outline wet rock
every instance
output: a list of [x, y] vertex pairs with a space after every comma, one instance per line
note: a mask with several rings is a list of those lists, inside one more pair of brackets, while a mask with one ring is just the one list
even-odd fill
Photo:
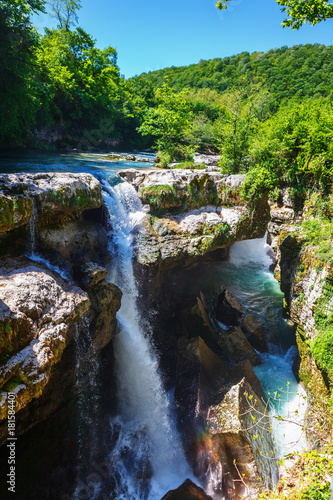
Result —
[[238, 324], [242, 314], [242, 310], [240, 305], [236, 298], [226, 289], [218, 296], [216, 312], [216, 319], [225, 325], [230, 326], [234, 326]]
[[38, 264], [33, 264], [27, 259], [5, 259], [1, 262], [0, 277], [0, 291], [2, 339], [0, 373], [0, 386], [3, 390], [0, 415], [2, 419], [6, 417], [7, 399], [7, 390], [16, 393], [17, 412], [29, 403], [32, 399], [40, 396], [50, 377], [51, 368], [60, 361], [66, 345], [66, 338], [69, 327], [79, 319], [90, 307], [90, 302], [87, 295], [77, 287], [52, 274], [49, 270]]
[[249, 314], [242, 319], [241, 327], [247, 338], [251, 344], [257, 350], [261, 352], [268, 352], [268, 347], [267, 342], [273, 341], [273, 338], [271, 334], [267, 329], [264, 324], [259, 318], [252, 314]]
[[91, 322], [91, 327], [94, 331], [94, 336], [93, 347], [95, 351], [99, 351], [105, 347], [112, 339], [116, 328], [116, 312], [120, 309], [122, 293], [120, 289], [114, 284], [110, 283], [103, 279], [95, 284], [89, 284], [86, 289], [91, 303], [91, 310], [90, 314]]
[[174, 490], [170, 490], [165, 496], [163, 496], [162, 500], [212, 500], [212, 497], [206, 494], [202, 488], [198, 486], [189, 479], [187, 479], [181, 486]]
[[100, 224], [93, 222], [80, 220], [78, 221], [70, 222], [59, 228], [44, 227], [38, 231], [37, 240], [38, 238], [39, 249], [45, 252], [51, 253], [58, 262], [73, 270], [77, 273], [78, 268], [86, 261], [93, 261], [105, 265], [109, 257], [108, 252], [108, 240], [105, 228]]
[[244, 334], [240, 327], [233, 327], [232, 329], [227, 331], [221, 330], [219, 335], [217, 341], [219, 345], [222, 350], [227, 356], [229, 361], [235, 363], [245, 360], [249, 360], [253, 366], [260, 364], [261, 362], [260, 358], [251, 344]]

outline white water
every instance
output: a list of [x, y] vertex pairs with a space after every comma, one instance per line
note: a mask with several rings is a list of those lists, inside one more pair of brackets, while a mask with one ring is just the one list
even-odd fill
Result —
[[[278, 458], [294, 451], [303, 451], [307, 446], [303, 428], [307, 406], [306, 394], [302, 386], [298, 384], [292, 371], [292, 364], [297, 353], [297, 346], [292, 346], [286, 350], [274, 344], [268, 344], [270, 349], [269, 353], [260, 354], [262, 361], [261, 365], [253, 367], [270, 402], [270, 412], [272, 419], [273, 434], [275, 441]], [[267, 271], [271, 262], [269, 254], [270, 247], [266, 242], [266, 236], [261, 239], [248, 240], [236, 243], [230, 248], [230, 262], [235, 266], [240, 267], [245, 265], [249, 262], [258, 266], [257, 272], [263, 273], [267, 282], [275, 281], [273, 274]], [[277, 417], [283, 417], [282, 421]]]
[[[115, 339], [115, 355], [117, 362], [119, 416], [111, 422], [113, 432], [119, 436], [112, 452], [111, 460], [117, 464], [118, 488], [115, 499], [140, 499], [159, 500], [169, 489], [178, 487], [185, 479], [191, 475], [174, 422], [170, 402], [164, 389], [159, 373], [158, 360], [142, 327], [140, 315], [136, 303], [138, 292], [133, 270], [133, 228], [140, 223], [145, 214], [134, 187], [125, 182], [112, 187], [105, 182], [103, 186], [104, 198], [109, 213], [110, 223], [110, 251], [114, 255], [113, 264], [110, 270], [109, 279], [120, 287], [123, 293], [121, 309], [118, 313], [118, 319], [120, 330]], [[148, 491], [141, 486], [139, 475], [143, 467], [148, 481]], [[149, 481], [149, 468], [152, 477]]]

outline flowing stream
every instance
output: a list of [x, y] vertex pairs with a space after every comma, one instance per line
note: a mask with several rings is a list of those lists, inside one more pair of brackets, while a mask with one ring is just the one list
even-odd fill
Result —
[[135, 190], [132, 186], [124, 182], [112, 187], [104, 181], [104, 199], [108, 210], [110, 222], [110, 248], [113, 258], [109, 279], [120, 287], [123, 293], [121, 309], [118, 314], [119, 330], [115, 340], [115, 354], [117, 366], [119, 410], [119, 416], [111, 421], [111, 426], [116, 439], [111, 453], [118, 470], [118, 483], [115, 499], [140, 499], [159, 500], [169, 489], [177, 487], [191, 474], [184, 455], [180, 439], [174, 423], [171, 403], [164, 389], [159, 370], [158, 359], [151, 345], [147, 334], [142, 327], [142, 320], [136, 304], [138, 292], [133, 270], [133, 230], [142, 219], [145, 213]]

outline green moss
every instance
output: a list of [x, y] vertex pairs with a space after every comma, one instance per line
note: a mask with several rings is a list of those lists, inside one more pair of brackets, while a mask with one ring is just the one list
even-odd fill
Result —
[[1, 389], [2, 390], [7, 392], [11, 392], [15, 390], [20, 384], [20, 382], [17, 378], [13, 377], [8, 381], [7, 381]]
[[182, 204], [182, 200], [178, 197], [176, 191], [174, 187], [169, 185], [152, 185], [142, 189], [141, 192], [142, 200], [145, 202], [150, 204], [153, 214], [154, 215], [158, 215], [162, 213], [167, 209], [176, 207]]

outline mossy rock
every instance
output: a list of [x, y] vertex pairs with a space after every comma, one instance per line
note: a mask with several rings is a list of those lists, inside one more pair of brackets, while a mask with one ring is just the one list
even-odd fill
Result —
[[10, 196], [0, 195], [0, 233], [4, 233], [14, 229], [27, 223], [30, 219], [32, 215], [33, 211], [33, 199], [31, 196], [25, 195]]

